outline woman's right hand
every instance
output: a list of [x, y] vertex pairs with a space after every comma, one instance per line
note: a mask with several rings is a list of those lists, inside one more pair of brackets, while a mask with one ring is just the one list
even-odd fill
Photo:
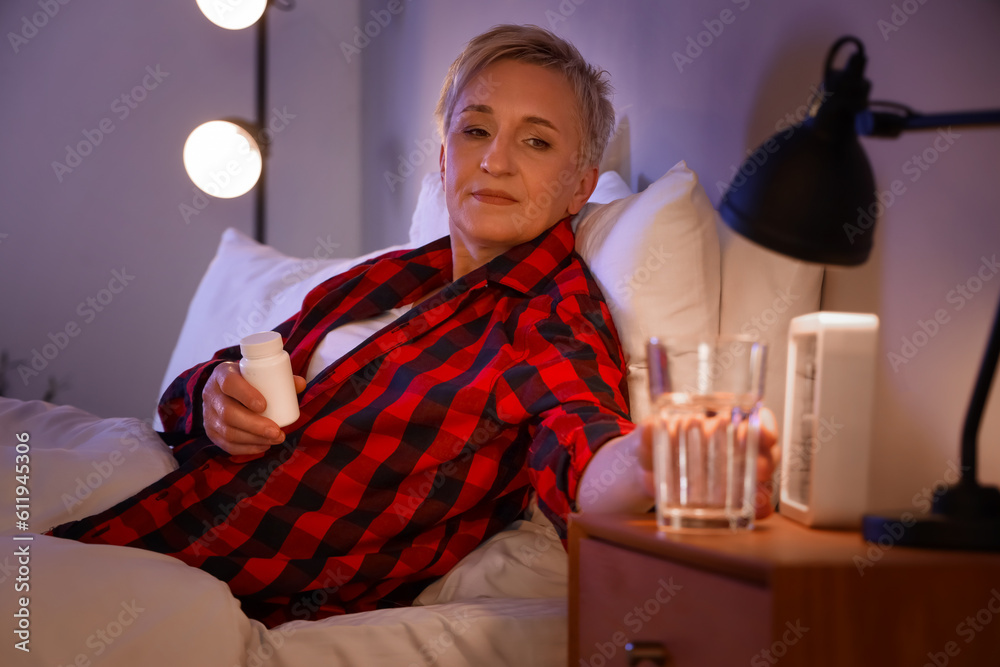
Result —
[[[261, 415], [267, 404], [261, 393], [241, 376], [237, 362], [223, 362], [213, 371], [202, 393], [203, 407], [203, 420], [206, 433], [212, 442], [231, 455], [256, 455], [266, 452], [269, 447], [283, 443], [285, 435], [274, 421]], [[294, 376], [296, 392], [302, 392], [306, 385], [305, 378]]]

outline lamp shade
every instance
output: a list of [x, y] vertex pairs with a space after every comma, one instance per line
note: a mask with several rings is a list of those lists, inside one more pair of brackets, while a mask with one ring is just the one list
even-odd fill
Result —
[[232, 0], [197, 0], [197, 5], [204, 15], [213, 23], [225, 29], [238, 30], [246, 28], [257, 22], [263, 14], [267, 5], [267, 0], [240, 0], [236, 3]]
[[[865, 263], [872, 249], [876, 211], [874, 179], [869, 161], [858, 139], [856, 121], [858, 114], [867, 108], [870, 84], [864, 77], [866, 58], [863, 46], [856, 38], [848, 36], [838, 40], [830, 50], [825, 65], [821, 97], [806, 120], [772, 137], [749, 155], [735, 175], [720, 204], [720, 214], [730, 227], [748, 239], [775, 251], [802, 260], [826, 264], [851, 266]], [[834, 69], [833, 64], [839, 50], [849, 44], [856, 48], [843, 69]]]
[[866, 261], [872, 249], [875, 215], [875, 186], [871, 166], [856, 134], [838, 128], [826, 129], [817, 126], [816, 117], [772, 137], [748, 157], [732, 180], [720, 204], [720, 214], [729, 226], [743, 236], [774, 251], [806, 261], [837, 265], [859, 265]]
[[193, 130], [186, 141], [183, 150], [183, 162], [190, 179], [204, 192], [219, 198], [234, 198], [244, 194], [254, 187], [262, 172], [262, 160], [261, 149], [248, 129], [232, 121], [216, 120], [202, 124]]

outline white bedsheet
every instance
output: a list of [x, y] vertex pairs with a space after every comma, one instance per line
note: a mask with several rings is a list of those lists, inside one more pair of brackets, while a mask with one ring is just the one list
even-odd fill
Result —
[[[558, 665], [566, 662], [566, 556], [551, 526], [538, 511], [495, 536], [420, 595], [415, 606], [334, 617], [318, 621], [295, 621], [271, 630], [246, 617], [224, 583], [169, 556], [132, 548], [84, 544], [38, 534], [57, 524], [104, 510], [175, 468], [173, 457], [148, 425], [136, 419], [99, 419], [75, 408], [0, 398], [0, 498], [10, 505], [0, 515], [0, 618], [4, 618], [0, 659], [2, 665], [88, 666], [95, 665], [197, 667], [276, 666], [287, 667], [400, 665]], [[18, 529], [14, 513], [16, 436], [28, 432], [30, 476], [29, 532]], [[17, 649], [17, 612], [27, 608], [30, 653]]]

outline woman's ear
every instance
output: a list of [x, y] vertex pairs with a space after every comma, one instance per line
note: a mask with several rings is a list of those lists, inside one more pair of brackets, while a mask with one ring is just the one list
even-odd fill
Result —
[[441, 145], [439, 157], [439, 165], [440, 175], [442, 186], [446, 185], [445, 184], [445, 147], [443, 142]]
[[580, 211], [589, 199], [596, 187], [598, 179], [598, 169], [597, 166], [586, 168], [580, 174], [576, 189], [568, 207], [568, 213], [574, 215]]

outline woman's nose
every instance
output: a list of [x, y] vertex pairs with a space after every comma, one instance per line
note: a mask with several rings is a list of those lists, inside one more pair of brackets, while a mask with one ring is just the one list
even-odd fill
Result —
[[494, 136], [487, 147], [481, 162], [481, 169], [486, 172], [496, 176], [499, 175], [506, 175], [513, 173], [515, 164], [510, 143], [507, 139], [501, 136]]

